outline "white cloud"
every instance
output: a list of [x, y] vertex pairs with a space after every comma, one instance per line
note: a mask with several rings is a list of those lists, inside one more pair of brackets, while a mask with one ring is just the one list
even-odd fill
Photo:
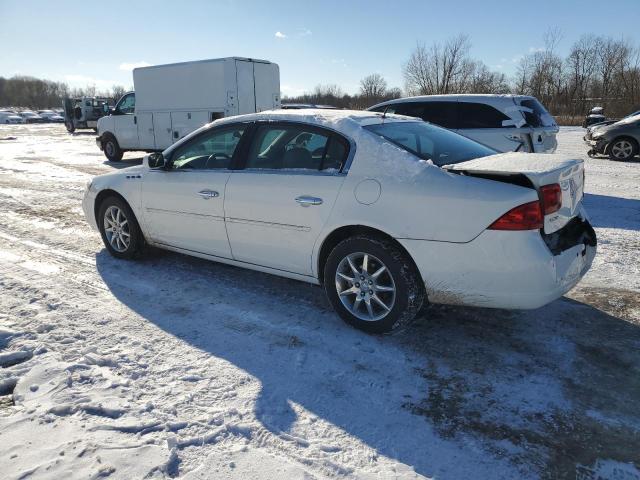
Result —
[[131, 71], [136, 68], [150, 66], [151, 64], [145, 61], [140, 61], [138, 62], [126, 62], [119, 65], [119, 69], [122, 70], [127, 71]]
[[297, 96], [302, 94], [305, 93], [305, 89], [299, 87], [286, 84], [282, 84], [281, 87], [281, 93], [286, 96]]
[[275, 34], [275, 37], [279, 39], [283, 39], [287, 38], [287, 35], [279, 31], [278, 30]]
[[310, 36], [312, 35], [312, 31], [306, 28], [299, 28], [297, 29], [298, 33], [298, 36], [304, 37], [305, 36]]
[[541, 47], [535, 47], [531, 46], [533, 47], [529, 47], [529, 53], [532, 53], [541, 52], [545, 51], [545, 48]]
[[333, 58], [335, 59], [331, 59], [331, 63], [337, 65], [339, 65], [345, 68], [349, 67], [348, 66], [348, 65], [345, 60], [346, 59], [340, 58]]
[[114, 80], [102, 79], [97, 78], [78, 74], [70, 74], [68, 75], [64, 75], [64, 81], [72, 87], [81, 87], [94, 86], [98, 89], [110, 89], [113, 85], [121, 83]]

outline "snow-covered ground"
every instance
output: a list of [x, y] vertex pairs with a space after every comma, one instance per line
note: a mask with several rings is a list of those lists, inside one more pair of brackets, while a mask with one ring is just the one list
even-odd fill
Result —
[[148, 252], [140, 262], [119, 262], [107, 254], [99, 238], [84, 222], [79, 204], [85, 183], [94, 175], [141, 162], [139, 156], [129, 154], [121, 164], [106, 163], [91, 134], [68, 135], [61, 125], [0, 126], [0, 138], [15, 136], [15, 140], [0, 140], [0, 478], [163, 478], [208, 479], [321, 478], [398, 479], [521, 478], [640, 479], [640, 161], [623, 163], [587, 158], [581, 128], [564, 128], [559, 135], [559, 151], [586, 158], [586, 203], [599, 237], [599, 252], [591, 272], [568, 296], [531, 313], [434, 306], [409, 329], [392, 336], [370, 336], [346, 327], [331, 310], [318, 287], [164, 252]]

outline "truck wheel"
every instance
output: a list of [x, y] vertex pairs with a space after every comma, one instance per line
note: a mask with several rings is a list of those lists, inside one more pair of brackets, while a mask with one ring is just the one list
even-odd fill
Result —
[[120, 161], [122, 158], [124, 153], [120, 148], [117, 141], [113, 136], [109, 135], [105, 139], [102, 144], [105, 155], [109, 161]]
[[65, 124], [66, 128], [69, 133], [73, 133], [75, 131], [75, 127], [72, 121], [66, 121]]
[[144, 240], [140, 228], [133, 212], [127, 204], [120, 198], [112, 196], [102, 201], [98, 211], [97, 222], [104, 243], [110, 254], [117, 258], [126, 259], [131, 259], [136, 257], [140, 252], [144, 244]]
[[336, 311], [345, 322], [359, 329], [373, 333], [386, 333], [405, 325], [413, 320], [425, 301], [425, 291], [421, 281], [420, 275], [412, 261], [393, 241], [383, 238], [362, 235], [348, 238], [339, 243], [329, 255], [324, 268], [324, 288], [329, 300]]

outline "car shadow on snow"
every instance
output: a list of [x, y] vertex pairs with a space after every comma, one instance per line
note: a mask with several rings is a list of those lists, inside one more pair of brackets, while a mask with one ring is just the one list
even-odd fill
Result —
[[584, 205], [587, 210], [593, 226], [597, 228], [615, 228], [619, 229], [640, 231], [640, 200], [585, 193], [584, 198]]
[[[636, 407], [640, 399], [640, 326], [624, 319], [640, 307], [640, 300], [620, 292], [609, 314], [587, 303], [607, 303], [613, 294], [600, 292], [600, 301], [585, 295], [580, 300], [562, 299], [536, 311], [520, 312], [440, 306], [427, 308], [426, 316], [402, 332], [388, 336], [369, 336], [344, 325], [331, 309], [320, 288], [277, 277], [166, 252], [150, 253], [137, 263], [114, 260], [104, 249], [96, 257], [98, 272], [117, 299], [144, 318], [211, 356], [223, 359], [259, 380], [262, 389], [254, 405], [254, 416], [270, 433], [296, 442], [303, 450], [305, 440], [295, 436], [301, 411], [336, 426], [374, 450], [369, 456], [383, 455], [414, 468], [417, 473], [446, 479], [470, 476], [500, 478], [519, 470], [523, 478], [533, 475], [557, 478], [574, 477], [579, 464], [587, 468], [601, 458], [640, 464], [640, 414]], [[326, 452], [340, 452], [340, 444], [327, 446]]]

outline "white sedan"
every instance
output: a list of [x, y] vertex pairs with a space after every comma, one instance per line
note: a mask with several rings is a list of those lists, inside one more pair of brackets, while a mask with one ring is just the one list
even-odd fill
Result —
[[458, 134], [409, 117], [368, 112], [319, 110], [281, 110], [220, 119], [199, 129], [165, 150], [145, 157], [143, 164], [94, 178], [87, 187], [83, 206], [88, 222], [101, 233], [105, 246], [115, 258], [133, 258], [145, 244], [321, 285], [338, 314], [347, 322], [366, 331], [387, 332], [412, 320], [425, 302], [518, 309], [537, 308], [559, 297], [573, 287], [589, 269], [596, 252], [596, 237], [582, 205], [584, 178], [583, 161], [555, 155], [516, 153], [500, 154]]

